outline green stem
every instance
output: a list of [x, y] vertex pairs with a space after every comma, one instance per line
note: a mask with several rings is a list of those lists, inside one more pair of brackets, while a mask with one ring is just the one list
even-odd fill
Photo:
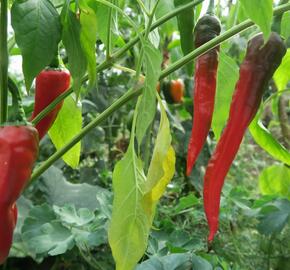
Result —
[[210, 2], [207, 10], [207, 14], [214, 15], [214, 0], [210, 0]]
[[7, 37], [7, 15], [8, 5], [7, 0], [2, 0], [1, 2], [0, 25], [0, 124], [1, 124], [5, 123], [7, 119], [8, 97], [8, 58]]
[[[114, 62], [122, 56], [136, 44], [139, 40], [139, 36], [137, 36], [134, 38], [128, 43], [119, 50], [108, 59], [99, 64], [96, 71], [98, 73], [114, 65]], [[187, 9], [195, 6], [203, 2], [205, 0], [197, 0], [197, 1], [189, 3], [176, 9], [172, 12], [164, 16], [152, 24], [150, 31], [154, 30], [155, 29], [162, 24], [176, 16], [178, 14]], [[35, 125], [50, 112], [54, 109], [56, 105], [62, 101], [73, 92], [73, 88], [69, 88], [65, 93], [61, 95], [48, 106], [41, 112], [36, 116], [32, 122], [33, 125]], [[88, 76], [85, 76], [82, 81], [85, 82], [88, 78]], [[144, 31], [143, 30], [141, 34], [145, 34], [145, 29]]]
[[[56, 152], [44, 163], [40, 167], [36, 169], [32, 176], [32, 182], [37, 178], [57, 160], [84, 137], [87, 132], [91, 130], [134, 97], [139, 96], [142, 92], [140, 87], [138, 90], [132, 90], [126, 93], [121, 97], [117, 100], [94, 120], [89, 124], [67, 144], [62, 148]], [[178, 69], [185, 64], [191, 61], [195, 58], [202, 54], [238, 33], [254, 25], [254, 23], [248, 20], [225, 32], [220, 36], [215, 38], [209, 42], [201, 46], [175, 63], [171, 66], [164, 70], [161, 74], [160, 78], [163, 78], [167, 76]], [[276, 8], [273, 13], [276, 15], [284, 12], [290, 10], [290, 4], [286, 4]], [[67, 96], [72, 92], [69, 90], [65, 93]], [[59, 97], [58, 99], [59, 101], [64, 100]], [[46, 109], [50, 107], [52, 111], [51, 104]]]
[[78, 134], [68, 143], [65, 146], [48, 158], [48, 160], [39, 166], [31, 176], [31, 180], [28, 185], [32, 183], [57, 160], [62, 157], [65, 153], [81, 140], [86, 134], [97, 126], [111, 115], [122, 106], [135, 97], [141, 94], [142, 93], [142, 89], [141, 87], [137, 89], [130, 90], [117, 100], [109, 107], [104, 111], [95, 119], [81, 130], [82, 131]]
[[9, 116], [9, 121], [12, 122], [24, 122], [26, 123], [25, 113], [23, 108], [22, 105], [22, 101], [21, 96], [19, 90], [17, 86], [11, 78], [8, 78], [8, 88], [11, 94], [12, 98], [12, 111], [10, 115]]

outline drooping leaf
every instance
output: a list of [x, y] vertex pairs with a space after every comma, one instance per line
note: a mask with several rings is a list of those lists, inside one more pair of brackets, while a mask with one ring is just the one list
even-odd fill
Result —
[[268, 129], [266, 129], [260, 120], [259, 121], [261, 110], [256, 116], [251, 123], [249, 127], [250, 132], [252, 136], [258, 145], [261, 147], [274, 158], [286, 164], [290, 165], [290, 152], [282, 145], [275, 139]]
[[[148, 36], [148, 39], [155, 48], [158, 48], [160, 42], [160, 38], [158, 30], [158, 28], [157, 28], [152, 31], [151, 30]], [[153, 9], [157, 2], [156, 0], [145, 0], [144, 3], [144, 5], [148, 12], [151, 13], [153, 12]], [[149, 18], [148, 15], [143, 12], [145, 20], [145, 27], [147, 27], [149, 22]], [[154, 14], [152, 22], [153, 24], [156, 20], [156, 18], [155, 14]]]
[[259, 177], [259, 184], [260, 190], [263, 195], [277, 195], [285, 197], [289, 199], [290, 201], [290, 168], [284, 165], [274, 165], [264, 169], [261, 173]]
[[62, 38], [63, 43], [67, 53], [68, 59], [68, 65], [71, 75], [73, 79], [73, 87], [77, 97], [78, 98], [79, 93], [81, 85], [81, 81], [86, 71], [87, 67], [87, 59], [82, 47], [81, 42], [81, 27], [80, 22], [76, 14], [71, 11], [70, 7], [65, 0], [65, 4], [62, 10], [61, 17], [61, 22], [63, 27]]
[[290, 80], [290, 72], [289, 74], [290, 66], [290, 49], [288, 49], [286, 55], [283, 57], [282, 62], [276, 71], [274, 75], [274, 79], [276, 84], [279, 91], [285, 90], [287, 85]]
[[57, 52], [58, 44], [61, 37], [61, 28], [60, 19], [57, 11], [50, 1], [46, 0], [26, 0], [24, 1], [18, 0], [13, 3], [11, 11], [12, 21], [12, 26], [14, 30], [16, 42], [21, 51], [23, 62], [22, 66], [25, 79], [25, 85], [28, 92], [34, 79], [40, 71], [50, 64]]
[[161, 70], [161, 66], [162, 58], [160, 52], [156, 49], [147, 41], [143, 48], [144, 52], [145, 71], [146, 77], [144, 85], [144, 89], [139, 108], [137, 120], [136, 130], [136, 134], [137, 140], [140, 146], [147, 130], [149, 126], [152, 122], [154, 118], [156, 110], [156, 87], [159, 77]]
[[[194, 23], [194, 11], [193, 7], [182, 12], [177, 16], [178, 28], [180, 35], [180, 41], [183, 54], [185, 55], [193, 51], [194, 47], [194, 39], [193, 35]], [[187, 72], [189, 76], [192, 76], [194, 68], [194, 66], [193, 61], [186, 65]], [[190, 0], [174, 0], [174, 4], [176, 8], [192, 1]]]
[[212, 124], [212, 128], [217, 139], [218, 140], [225, 125], [229, 115], [230, 105], [234, 89], [239, 76], [238, 67], [234, 60], [223, 52], [221, 52], [219, 58], [219, 62], [217, 78], [217, 85], [214, 110]]
[[146, 249], [150, 229], [154, 216], [156, 204], [164, 192], [167, 185], [173, 176], [175, 168], [175, 154], [171, 145], [171, 139], [169, 127], [169, 122], [162, 104], [160, 102], [161, 110], [161, 119], [160, 126], [155, 145], [147, 179], [144, 174], [141, 160], [137, 156], [135, 152], [132, 138], [127, 152], [122, 160], [118, 162], [114, 170], [113, 177], [114, 198], [111, 225], [109, 231], [109, 242], [113, 252], [113, 256], [116, 262], [116, 270], [133, 270], [137, 263], [143, 255]]
[[[82, 127], [82, 116], [80, 107], [71, 96], [66, 98], [60, 111], [53, 125], [49, 131], [49, 135], [57, 150], [61, 148], [67, 143], [78, 133], [79, 133]], [[67, 164], [73, 168], [77, 167], [79, 162], [81, 147], [81, 143], [79, 142], [66, 153], [62, 157]]]
[[113, 174], [113, 186], [114, 194], [113, 209], [110, 227], [109, 230], [109, 241], [116, 264], [116, 270], [133, 270], [135, 265], [142, 256], [146, 249], [147, 244], [147, 239], [149, 234], [150, 222], [149, 218], [145, 213], [142, 205], [143, 191], [146, 180], [142, 166], [142, 162], [136, 155], [132, 141], [123, 159], [116, 164]]
[[81, 26], [80, 39], [82, 48], [87, 60], [88, 65], [88, 69], [89, 83], [90, 88], [93, 87], [96, 80], [96, 52], [97, 30], [97, 17], [95, 11], [89, 6], [85, 0], [80, 0], [79, 4], [82, 11], [80, 15], [80, 22]]
[[269, 37], [271, 32], [271, 24], [273, 16], [273, 1], [271, 0], [262, 0], [264, 1], [256, 0], [240, 0], [241, 5], [244, 10], [246, 15], [254, 22], [259, 26], [264, 35], [266, 41]]

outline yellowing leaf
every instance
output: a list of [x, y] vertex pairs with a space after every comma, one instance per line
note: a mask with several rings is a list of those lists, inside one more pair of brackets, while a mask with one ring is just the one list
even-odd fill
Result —
[[134, 137], [132, 138], [127, 152], [122, 160], [118, 162], [114, 170], [113, 177], [113, 184], [114, 194], [113, 209], [111, 223], [109, 230], [109, 241], [116, 264], [116, 270], [133, 270], [143, 255], [147, 247], [149, 233], [154, 216], [156, 204], [164, 192], [167, 185], [170, 181], [174, 174], [175, 168], [175, 153], [171, 145], [171, 140], [169, 124], [165, 110], [159, 99], [161, 110], [161, 118], [160, 125], [149, 169], [147, 179], [144, 174], [142, 161], [137, 157], [134, 147]]
[[150, 226], [149, 217], [145, 215], [142, 204], [143, 194], [143, 187], [146, 180], [143, 170], [141, 160], [137, 158], [134, 148], [134, 144], [130, 143], [128, 150], [123, 159], [116, 164], [113, 174], [113, 184], [114, 196], [112, 216], [109, 231], [109, 241], [116, 264], [116, 270], [133, 270], [135, 266], [146, 250]]
[[[82, 127], [82, 116], [80, 107], [76, 103], [74, 99], [70, 96], [70, 97], [66, 98], [60, 111], [53, 125], [49, 131], [49, 135], [51, 139], [57, 150], [61, 148], [67, 143], [78, 133], [79, 133]], [[81, 147], [81, 143], [78, 143], [73, 147], [62, 157], [65, 163], [66, 163], [73, 168], [77, 167], [79, 162]]]
[[288, 49], [286, 54], [283, 58], [282, 62], [278, 69], [276, 71], [274, 75], [274, 79], [279, 91], [281, 91], [285, 89], [290, 79], [290, 72], [289, 74], [290, 66], [290, 49]]

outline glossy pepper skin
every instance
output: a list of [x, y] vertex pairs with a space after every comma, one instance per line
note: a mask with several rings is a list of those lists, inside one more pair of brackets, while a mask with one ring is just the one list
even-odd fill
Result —
[[1, 192], [0, 201], [0, 216], [1, 220], [0, 225], [0, 265], [4, 262], [8, 255], [12, 242], [13, 233], [17, 220], [17, 213], [16, 202], [24, 188], [30, 178], [33, 166], [38, 154], [38, 145], [39, 143], [37, 130], [33, 127], [29, 126], [5, 126], [0, 128], [0, 194]]
[[[192, 130], [188, 147], [187, 160], [187, 165], [186, 174], [189, 176], [201, 150], [205, 142], [211, 126], [213, 112], [214, 110], [214, 104], [216, 88], [216, 78], [218, 63], [219, 46], [212, 49], [208, 52], [198, 58], [196, 62], [194, 80], [194, 88], [193, 92], [194, 100], [194, 106]], [[214, 16], [207, 14], [198, 21], [198, 22], [195, 28], [195, 48], [199, 47], [220, 34], [221, 28], [219, 20]]]
[[[70, 75], [68, 71], [64, 70], [43, 70], [36, 78], [35, 99], [34, 110], [30, 120], [34, 119], [43, 109], [44, 109], [60, 95], [68, 89], [70, 85]], [[42, 139], [48, 131], [52, 125], [56, 118], [58, 113], [62, 106], [63, 102], [61, 102], [46, 116], [35, 126], [38, 131], [39, 135], [39, 139]]]
[[218, 228], [218, 221], [221, 191], [224, 183], [225, 178], [237, 153], [245, 132], [255, 115], [259, 107], [265, 89], [269, 81], [280, 64], [286, 52], [285, 44], [278, 34], [272, 33], [267, 43], [263, 46], [264, 42], [262, 34], [257, 35], [249, 41], [245, 58], [240, 67], [240, 72], [239, 79], [236, 85], [231, 104], [228, 122], [209, 162], [207, 167], [204, 179], [204, 206], [210, 232], [208, 238], [209, 242], [213, 240]]

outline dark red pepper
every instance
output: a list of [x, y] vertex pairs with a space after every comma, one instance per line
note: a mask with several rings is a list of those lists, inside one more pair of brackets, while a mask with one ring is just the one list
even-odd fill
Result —
[[33, 127], [29, 126], [5, 126], [0, 128], [0, 208], [0, 265], [4, 262], [9, 253], [10, 248], [12, 243], [13, 231], [15, 227], [17, 219], [17, 209], [15, 204], [25, 186], [30, 178], [34, 163], [38, 154], [38, 145], [39, 143], [37, 130]]
[[240, 67], [240, 76], [235, 88], [230, 108], [229, 118], [226, 126], [212, 156], [207, 167], [204, 179], [204, 206], [210, 232], [209, 231], [208, 241], [212, 241], [218, 229], [218, 220], [220, 204], [220, 197], [225, 178], [237, 153], [245, 132], [248, 126], [254, 117], [259, 107], [265, 89], [269, 81], [280, 64], [284, 55], [286, 54], [286, 47], [283, 41], [278, 34], [272, 33], [265, 46], [262, 34], [257, 35], [249, 41], [245, 58]]
[[[44, 109], [60, 95], [68, 89], [70, 85], [70, 75], [68, 71], [64, 70], [51, 70], [43, 70], [36, 78], [35, 99], [34, 110], [30, 120], [34, 119], [43, 109]], [[61, 102], [47, 115], [35, 126], [38, 131], [39, 135], [39, 139], [42, 139], [50, 128], [55, 120], [62, 106], [63, 102]]]
[[[188, 147], [187, 162], [187, 167], [186, 174], [189, 176], [193, 167], [204, 144], [211, 126], [213, 112], [214, 110], [214, 104], [216, 88], [216, 78], [218, 63], [219, 46], [212, 49], [208, 52], [198, 58], [196, 62], [194, 80], [194, 88], [193, 92], [194, 98], [194, 103], [193, 122], [191, 136]], [[221, 28], [219, 20], [214, 16], [206, 13], [198, 22], [195, 28], [195, 48], [199, 47], [220, 34]]]

